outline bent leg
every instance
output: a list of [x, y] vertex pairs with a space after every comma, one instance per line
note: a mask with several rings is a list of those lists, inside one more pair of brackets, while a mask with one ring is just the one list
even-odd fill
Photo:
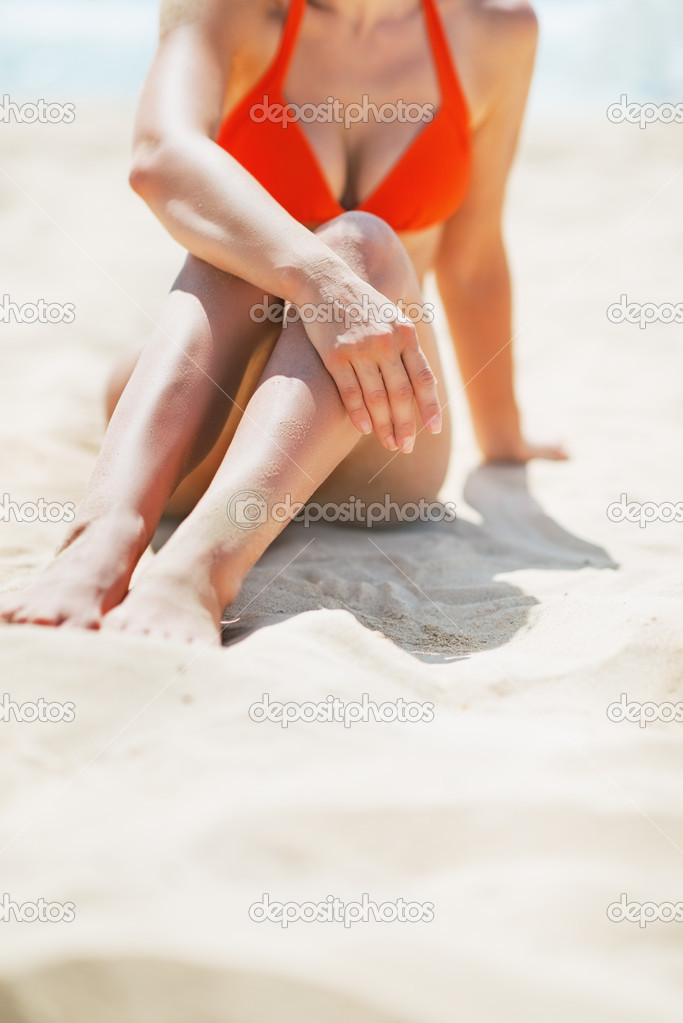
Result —
[[5, 595], [0, 603], [0, 616], [9, 621], [98, 627], [102, 615], [124, 597], [135, 566], [152, 537], [166, 503], [180, 480], [207, 456], [227, 422], [250, 358], [260, 347], [273, 344], [280, 326], [253, 322], [249, 312], [264, 296], [252, 285], [189, 256], [163, 308], [159, 323], [140, 355], [113, 414], [76, 520], [56, 558], [27, 589]]
[[[294, 506], [307, 501], [339, 465], [349, 464], [349, 455], [365, 448], [386, 459], [387, 453], [374, 436], [362, 437], [350, 423], [334, 383], [299, 322], [293, 321], [284, 328], [232, 442], [208, 490], [155, 559], [123, 603], [106, 616], [103, 626], [187, 641], [215, 641], [223, 609], [235, 600], [246, 574], [288, 521], [273, 515], [274, 508], [289, 501]], [[415, 288], [414, 274], [406, 253], [389, 227], [368, 214], [345, 214], [320, 229], [328, 245], [336, 249], [354, 271], [395, 302]], [[251, 495], [257, 519], [239, 522], [239, 494]], [[414, 455], [401, 455], [407, 470]], [[426, 435], [424, 445], [440, 439]]]
[[[211, 482], [232, 440], [244, 410], [254, 392], [272, 351], [279, 331], [275, 328], [266, 332], [256, 344], [249, 344], [249, 361], [218, 439], [205, 457], [185, 475], [166, 502], [163, 515], [175, 519], [182, 519], [192, 510]], [[107, 422], [110, 420], [140, 357], [142, 346], [126, 353], [115, 367], [109, 381], [106, 396], [106, 406]], [[230, 388], [230, 378], [225, 389]]]

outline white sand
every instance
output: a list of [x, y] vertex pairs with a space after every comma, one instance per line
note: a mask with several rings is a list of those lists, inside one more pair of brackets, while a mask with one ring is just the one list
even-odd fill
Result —
[[[1, 1023], [339, 1023], [577, 1023], [672, 1023], [681, 1019], [683, 923], [611, 923], [605, 909], [623, 893], [638, 903], [683, 901], [682, 724], [612, 724], [605, 709], [625, 691], [631, 700], [683, 700], [681, 524], [612, 524], [605, 508], [623, 492], [641, 502], [683, 501], [681, 472], [683, 340], [680, 326], [613, 326], [604, 311], [626, 291], [632, 301], [681, 302], [679, 227], [683, 206], [678, 129], [616, 127], [596, 116], [595, 122], [530, 126], [510, 193], [509, 234], [518, 292], [520, 393], [531, 432], [563, 436], [574, 454], [570, 464], [479, 470], [461, 396], [457, 396], [458, 453], [444, 497], [458, 503], [457, 524], [368, 535], [339, 528], [290, 530], [255, 569], [237, 608], [228, 648], [198, 653], [186, 647], [106, 635], [25, 627], [2, 627], [1, 689], [19, 703], [42, 698], [75, 703], [73, 724], [1, 723], [0, 899], [74, 902], [77, 918], [70, 924], [0, 923]], [[125, 185], [130, 110], [82, 113], [72, 128], [3, 128], [0, 210], [4, 251], [1, 291], [21, 303], [44, 299], [76, 303], [74, 326], [2, 326], [2, 490], [16, 500], [79, 500], [101, 437], [101, 390], [115, 352], [146, 335], [182, 255]], [[371, 898], [435, 903], [430, 924], [254, 924], [247, 911], [266, 891], [273, 901]], [[256, 724], [247, 709], [267, 691], [272, 700], [418, 700], [437, 705], [432, 724]], [[13, 588], [49, 558], [64, 526], [0, 522], [1, 586]]]

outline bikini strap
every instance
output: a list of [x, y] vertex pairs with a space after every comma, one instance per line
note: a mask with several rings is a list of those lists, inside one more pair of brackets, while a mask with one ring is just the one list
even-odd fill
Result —
[[283, 85], [295, 46], [302, 18], [305, 10], [306, 0], [291, 0], [287, 13], [279, 49], [269, 71], [269, 78]]
[[441, 93], [441, 106], [448, 105], [454, 98], [462, 104], [463, 98], [462, 87], [455, 68], [449, 42], [437, 4], [437, 0], [423, 0], [429, 35]]
[[[423, 0], [427, 24], [441, 95], [441, 106], [449, 105], [453, 100], [466, 111], [467, 107], [459, 78], [455, 68], [447, 35], [437, 5], [437, 0]], [[291, 0], [284, 26], [281, 43], [268, 75], [269, 79], [282, 86], [292, 57], [306, 5], [306, 0]]]

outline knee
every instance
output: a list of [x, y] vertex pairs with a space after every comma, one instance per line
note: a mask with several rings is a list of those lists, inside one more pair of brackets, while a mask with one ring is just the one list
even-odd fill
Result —
[[384, 220], [373, 214], [361, 211], [349, 211], [320, 226], [316, 232], [332, 249], [340, 255], [355, 272], [379, 291], [395, 300], [403, 294], [409, 286], [413, 269], [408, 255], [398, 236]]
[[199, 297], [211, 294], [217, 295], [222, 294], [235, 278], [230, 274], [197, 257], [192, 254], [188, 253], [173, 286], [173, 291], [178, 290], [191, 292]]

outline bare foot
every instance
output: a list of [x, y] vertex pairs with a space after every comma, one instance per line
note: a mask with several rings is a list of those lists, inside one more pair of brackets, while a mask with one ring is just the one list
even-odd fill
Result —
[[187, 571], [181, 571], [179, 566], [165, 567], [161, 564], [164, 560], [162, 551], [120, 605], [106, 615], [101, 628], [124, 631], [129, 634], [146, 635], [152, 638], [215, 646], [220, 645], [222, 612], [225, 604], [221, 601], [206, 572], [196, 565]]
[[135, 565], [145, 548], [145, 533], [143, 521], [134, 516], [126, 516], [112, 513], [77, 527], [67, 540], [52, 562], [24, 589], [3, 594], [0, 598], [0, 619], [11, 623], [77, 627], [99, 629], [103, 615], [124, 597]]

